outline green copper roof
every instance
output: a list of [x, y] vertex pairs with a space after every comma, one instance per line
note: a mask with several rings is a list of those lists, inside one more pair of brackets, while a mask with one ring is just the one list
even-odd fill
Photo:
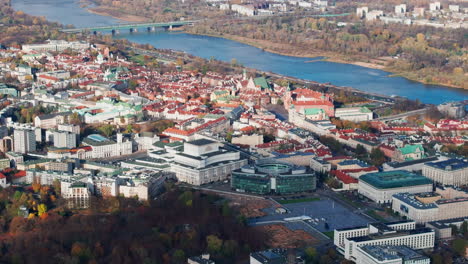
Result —
[[319, 114], [324, 113], [323, 109], [315, 108], [307, 108], [305, 109], [304, 110], [304, 114], [307, 115], [315, 115]]
[[381, 172], [373, 173], [369, 173], [362, 176], [358, 179], [361, 181], [368, 183], [368, 184], [380, 189], [387, 189], [394, 188], [415, 186], [419, 185], [432, 184], [431, 180], [425, 177], [408, 171], [400, 170], [394, 171]]
[[259, 86], [263, 89], [270, 89], [270, 86], [267, 81], [264, 77], [258, 77], [260, 78], [255, 78], [254, 80], [254, 84]]
[[366, 107], [361, 107], [360, 110], [360, 112], [365, 113], [369, 113], [372, 111], [370, 110]]
[[417, 144], [413, 145], [405, 145], [404, 147], [400, 148], [399, 149], [403, 155], [405, 155], [415, 153], [419, 151], [419, 152], [423, 152], [424, 150], [424, 149], [421, 144]]

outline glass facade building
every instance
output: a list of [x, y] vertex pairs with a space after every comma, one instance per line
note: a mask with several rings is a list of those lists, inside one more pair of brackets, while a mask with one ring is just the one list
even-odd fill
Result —
[[306, 168], [275, 160], [268, 159], [257, 161], [257, 163], [253, 165], [247, 165], [239, 169], [232, 172], [231, 183], [232, 190], [233, 189], [240, 192], [247, 192], [259, 194], [288, 194], [312, 191], [316, 189], [316, 177], [313, 171], [311, 171]]

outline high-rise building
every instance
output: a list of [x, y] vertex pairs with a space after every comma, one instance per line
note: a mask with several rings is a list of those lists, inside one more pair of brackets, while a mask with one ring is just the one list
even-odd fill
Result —
[[65, 131], [54, 131], [53, 135], [54, 141], [54, 146], [58, 148], [68, 148], [66, 149], [74, 148], [76, 147], [77, 137], [76, 139], [76, 134], [71, 132]]
[[15, 128], [13, 138], [14, 136], [14, 148], [15, 152], [21, 153], [25, 153], [32, 152], [36, 151], [36, 145], [35, 132], [34, 130], [26, 129], [16, 129]]

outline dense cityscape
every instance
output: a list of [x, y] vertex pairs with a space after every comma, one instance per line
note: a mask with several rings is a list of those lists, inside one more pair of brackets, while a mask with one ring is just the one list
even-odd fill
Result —
[[[30, 15], [28, 10], [14, 10], [9, 0], [1, 0], [0, 6], [0, 263], [271, 263], [275, 264], [330, 263], [387, 264], [468, 263], [468, 130], [466, 80], [468, 6], [461, 1], [397, 3], [389, 13], [387, 0], [380, 11], [370, 0], [352, 5], [341, 1], [277, 1], [248, 2], [204, 1], [204, 8], [198, 2], [182, 1], [174, 11], [166, 11], [160, 19], [135, 21], [131, 8], [117, 15], [115, 5], [125, 7], [128, 1], [95, 1], [91, 12], [127, 18], [127, 23], [81, 27], [66, 26]], [[170, 34], [181, 31], [209, 35], [227, 26], [196, 20], [210, 10], [214, 12], [205, 18], [220, 22], [235, 18], [241, 24], [266, 26], [262, 19], [297, 16], [330, 33], [337, 20], [323, 20], [352, 16], [340, 26], [382, 27], [380, 37], [396, 23], [398, 31], [407, 26], [406, 34], [419, 32], [403, 43], [384, 65], [420, 62], [419, 73], [434, 71], [447, 77], [438, 81], [463, 90], [460, 96], [436, 105], [422, 98], [410, 98], [298, 78], [245, 66], [234, 57], [229, 61], [201, 58], [182, 51], [135, 43], [116, 37], [125, 30], [135, 34]], [[161, 5], [174, 8], [174, 3], [147, 1], [148, 8], [142, 15], [159, 14]], [[436, 47], [436, 34], [455, 36]], [[355, 64], [366, 67], [361, 57]], [[318, 20], [317, 12], [326, 12]], [[442, 32], [431, 34], [434, 27]], [[187, 10], [181, 20], [180, 10]], [[92, 3], [82, 2], [83, 9]]]

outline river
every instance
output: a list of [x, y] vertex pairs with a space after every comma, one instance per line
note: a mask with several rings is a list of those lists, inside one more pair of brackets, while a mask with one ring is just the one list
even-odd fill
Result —
[[[328, 82], [335, 85], [352, 87], [364, 91], [388, 95], [395, 95], [419, 100], [426, 103], [438, 104], [449, 101], [468, 100], [468, 91], [435, 85], [426, 85], [399, 77], [389, 77], [390, 73], [380, 70], [372, 69], [354, 65], [322, 61], [309, 62], [315, 59], [286, 56], [270, 53], [254, 47], [226, 39], [171, 32], [144, 32], [138, 33], [122, 32], [114, 38], [124, 38], [137, 43], [151, 44], [157, 48], [180, 50], [204, 58], [214, 58], [229, 62], [233, 59], [248, 67], [298, 78], [320, 82]], [[90, 13], [81, 8], [77, 0], [12, 0], [13, 6], [16, 10], [21, 10], [32, 15], [44, 16], [51, 21], [59, 22], [65, 25], [72, 25], [79, 27], [116, 24], [122, 22], [116, 19]]]

